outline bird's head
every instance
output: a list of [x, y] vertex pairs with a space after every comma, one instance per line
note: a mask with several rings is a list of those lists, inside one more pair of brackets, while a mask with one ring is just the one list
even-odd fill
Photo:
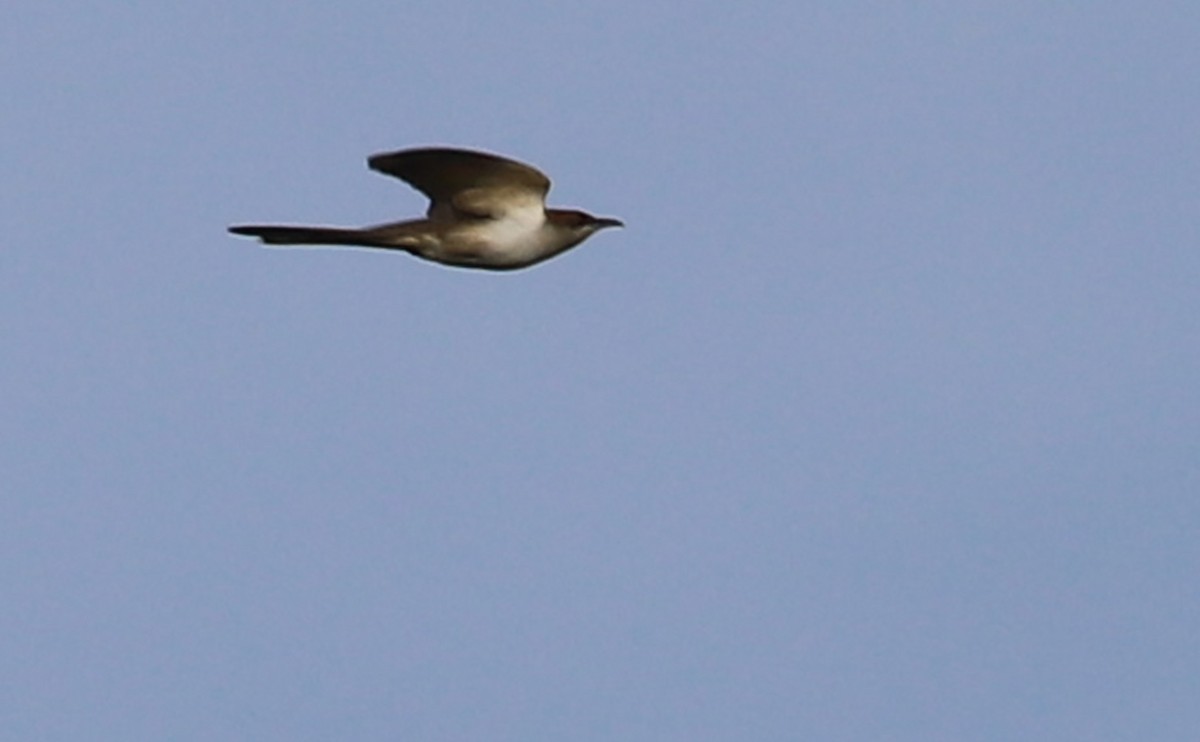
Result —
[[597, 217], [581, 211], [564, 209], [547, 210], [547, 220], [556, 227], [573, 235], [576, 243], [585, 239], [599, 230], [610, 227], [624, 227], [623, 222], [619, 219], [603, 217]]

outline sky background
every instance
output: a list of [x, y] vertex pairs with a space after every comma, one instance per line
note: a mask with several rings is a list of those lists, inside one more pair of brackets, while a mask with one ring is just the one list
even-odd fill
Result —
[[[0, 29], [0, 214], [0, 737], [16, 740], [1196, 740], [1200, 717], [1200, 9], [1195, 2], [443, 2], [190, 2], [122, 4], [9, 0]], [[450, 269], [381, 250], [268, 250], [224, 233], [230, 223], [374, 224], [421, 213], [421, 195], [364, 167], [371, 153], [432, 143], [491, 149], [538, 165], [556, 181], [550, 201], [626, 221], [549, 263], [508, 275]]]

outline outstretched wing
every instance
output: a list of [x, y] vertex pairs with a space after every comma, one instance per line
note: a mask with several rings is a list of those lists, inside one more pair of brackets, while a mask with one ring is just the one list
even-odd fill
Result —
[[404, 180], [432, 200], [431, 211], [440, 204], [453, 204], [457, 195], [469, 190], [479, 196], [481, 191], [500, 190], [510, 195], [516, 191], [526, 191], [528, 196], [543, 202], [552, 184], [547, 176], [533, 167], [510, 159], [484, 152], [447, 148], [421, 148], [378, 154], [370, 157], [368, 162], [370, 169]]

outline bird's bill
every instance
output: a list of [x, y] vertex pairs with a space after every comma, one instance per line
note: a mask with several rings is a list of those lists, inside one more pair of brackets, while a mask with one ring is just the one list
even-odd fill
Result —
[[601, 229], [611, 227], [624, 227], [625, 225], [621, 220], [613, 218], [597, 218], [595, 222], [597, 229]]

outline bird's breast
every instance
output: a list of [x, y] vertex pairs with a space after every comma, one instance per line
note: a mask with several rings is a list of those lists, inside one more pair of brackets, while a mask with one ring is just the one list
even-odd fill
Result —
[[436, 261], [456, 265], [502, 269], [521, 267], [536, 262], [552, 253], [555, 246], [548, 240], [554, 234], [545, 228], [544, 211], [512, 210], [500, 218], [463, 221], [441, 232], [440, 244], [424, 256]]

